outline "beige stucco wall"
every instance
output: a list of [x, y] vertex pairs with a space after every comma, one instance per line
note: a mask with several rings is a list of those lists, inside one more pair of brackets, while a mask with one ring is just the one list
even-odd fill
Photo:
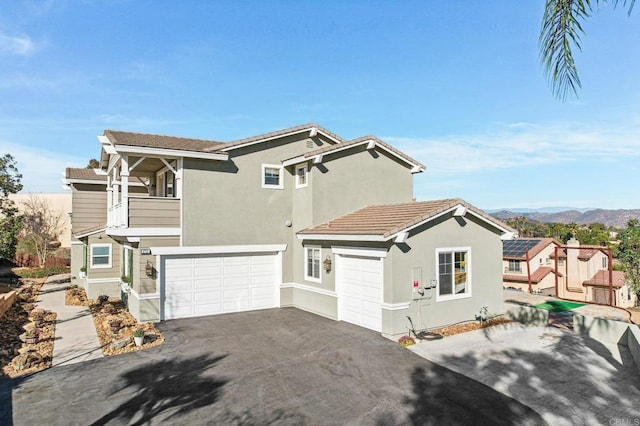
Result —
[[19, 210], [24, 211], [24, 202], [29, 200], [33, 196], [45, 200], [53, 213], [57, 216], [61, 218], [61, 226], [59, 238], [62, 247], [70, 247], [71, 239], [71, 221], [68, 214], [72, 211], [72, 195], [70, 191], [65, 193], [33, 193], [35, 194], [25, 193], [12, 194], [8, 197], [15, 202]]

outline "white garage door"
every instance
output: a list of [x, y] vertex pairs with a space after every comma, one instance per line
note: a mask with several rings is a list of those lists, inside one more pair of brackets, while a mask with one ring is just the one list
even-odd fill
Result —
[[278, 258], [275, 254], [266, 254], [262, 255], [226, 255], [204, 256], [184, 256], [166, 257], [163, 262], [164, 304], [164, 319], [173, 319], [277, 307], [279, 286], [276, 273], [277, 269], [276, 262]]
[[339, 293], [339, 319], [348, 322], [376, 331], [381, 331], [382, 326], [381, 307], [383, 299], [383, 261], [379, 258], [363, 257], [357, 256], [337, 255], [337, 285]]

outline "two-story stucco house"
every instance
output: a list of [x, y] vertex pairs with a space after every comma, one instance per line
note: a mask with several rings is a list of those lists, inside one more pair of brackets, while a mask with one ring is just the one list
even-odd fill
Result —
[[551, 238], [516, 238], [503, 241], [503, 287], [512, 288], [523, 291], [550, 296], [555, 296], [555, 275], [562, 277], [561, 273], [556, 272], [554, 263], [552, 258], [556, 247], [560, 247], [560, 243]]
[[68, 169], [66, 183], [73, 191], [73, 249], [72, 274], [92, 299], [101, 294], [126, 298], [131, 313], [143, 322], [250, 310], [291, 306], [395, 336], [406, 333], [409, 316], [423, 329], [471, 319], [484, 305], [495, 314], [503, 312], [502, 296], [501, 239], [512, 237], [512, 229], [460, 199], [417, 202], [413, 200], [413, 174], [426, 170], [420, 162], [371, 135], [348, 141], [313, 123], [235, 141], [223, 142], [105, 130], [98, 138], [101, 145], [100, 170]]

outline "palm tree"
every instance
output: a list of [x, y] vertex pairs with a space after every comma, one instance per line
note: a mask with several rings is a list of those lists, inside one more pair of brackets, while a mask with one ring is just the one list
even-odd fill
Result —
[[[572, 52], [573, 46], [581, 50], [580, 38], [584, 31], [581, 24], [589, 16], [592, 9], [592, 0], [546, 0], [545, 8], [539, 40], [539, 55], [554, 94], [559, 99], [564, 101], [569, 93], [576, 95], [581, 85]], [[611, 0], [614, 7], [621, 3], [625, 6], [629, 5], [628, 14], [632, 11], [635, 0]], [[595, 3], [606, 2], [606, 0], [595, 0]]]

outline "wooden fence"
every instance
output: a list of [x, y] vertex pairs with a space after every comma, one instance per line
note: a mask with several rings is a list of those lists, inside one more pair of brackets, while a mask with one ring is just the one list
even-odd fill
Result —
[[[16, 267], [39, 267], [39, 261], [37, 255], [23, 254], [16, 254], [14, 261]], [[71, 262], [71, 258], [57, 257], [47, 257], [45, 267], [69, 267]]]

